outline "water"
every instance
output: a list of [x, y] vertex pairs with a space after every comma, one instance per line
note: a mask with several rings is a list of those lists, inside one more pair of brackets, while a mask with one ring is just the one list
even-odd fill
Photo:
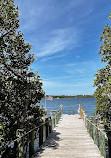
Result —
[[[96, 104], [95, 106], [96, 99], [94, 98], [62, 98], [58, 99], [54, 99], [51, 101], [47, 100], [46, 103], [46, 107], [48, 114], [49, 117], [50, 113], [50, 109], [53, 110], [57, 110], [59, 109], [61, 104], [63, 105], [63, 114], [68, 114], [68, 110], [74, 110], [75, 114], [77, 114], [77, 109], [78, 111], [79, 104], [81, 104], [83, 109], [86, 111], [89, 116], [92, 116], [94, 112], [96, 107], [95, 108]], [[45, 99], [42, 99], [40, 105], [43, 105], [45, 108]]]

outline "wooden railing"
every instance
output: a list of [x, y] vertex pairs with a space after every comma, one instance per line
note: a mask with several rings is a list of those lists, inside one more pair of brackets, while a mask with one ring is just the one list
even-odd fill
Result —
[[58, 110], [50, 110], [50, 114], [52, 122], [52, 128], [53, 130], [60, 119], [63, 111], [63, 105], [60, 105], [60, 109]]
[[82, 107], [81, 112], [81, 114], [88, 132], [94, 141], [94, 142], [98, 147], [100, 151], [102, 156], [105, 158], [110, 158], [109, 154], [110, 155], [109, 149], [110, 150], [111, 150], [111, 146], [108, 145], [108, 139], [111, 139], [108, 137], [107, 136], [105, 132], [103, 124], [97, 123], [97, 121], [95, 121], [94, 117], [89, 117], [84, 109]]
[[[40, 124], [29, 131], [28, 131], [25, 135], [21, 129], [17, 131], [17, 136], [19, 137], [15, 140], [11, 141], [11, 142], [6, 144], [4, 147], [0, 148], [0, 158], [27, 158], [27, 157], [31, 158], [33, 154], [37, 152], [37, 151], [43, 143], [47, 138], [57, 124], [60, 119], [60, 118], [62, 114], [62, 106], [64, 105], [61, 105], [59, 110], [53, 111], [55, 110], [52, 110], [50, 111], [51, 115], [50, 117], [46, 118], [46, 112]], [[54, 111], [54, 115], [53, 113]]]

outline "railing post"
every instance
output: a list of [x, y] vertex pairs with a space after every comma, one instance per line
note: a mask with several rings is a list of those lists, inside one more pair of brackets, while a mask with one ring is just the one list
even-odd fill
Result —
[[43, 124], [41, 124], [39, 128], [39, 147], [42, 145], [43, 141]]
[[86, 128], [87, 126], [86, 117], [87, 117], [85, 113], [84, 118]]
[[[24, 156], [24, 138], [23, 140], [24, 130], [22, 129], [18, 129], [16, 133], [16, 135], [18, 138], [17, 142], [18, 146], [18, 156], [19, 158], [23, 158]], [[22, 138], [19, 138], [20, 137]]]
[[34, 130], [32, 130], [29, 134], [29, 157], [31, 157], [34, 153]]
[[81, 104], [79, 104], [80, 116], [79, 120], [80, 119], [84, 119], [82, 117], [82, 111]]
[[56, 116], [52, 117], [53, 119], [53, 130], [55, 127], [55, 117]]
[[60, 116], [61, 111], [59, 111], [59, 121], [61, 116], [61, 114]]
[[98, 142], [100, 142], [99, 131], [97, 122], [97, 118], [95, 121], [95, 125], [96, 129], [95, 127], [95, 132], [96, 138], [95, 136], [96, 140], [95, 138], [95, 143], [98, 147], [99, 148], [100, 147], [100, 143]]
[[49, 119], [49, 135], [52, 131], [52, 121], [50, 116]]
[[60, 119], [60, 110], [58, 113], [58, 123]]
[[47, 119], [47, 109], [45, 112], [45, 116]]
[[109, 132], [108, 135], [108, 150], [109, 158], [111, 157], [111, 132]]
[[54, 121], [53, 117], [51, 119], [52, 129], [53, 131], [54, 125]]
[[53, 117], [51, 118], [52, 122], [52, 131], [54, 127], [54, 121]]
[[45, 122], [44, 120], [43, 129], [43, 143], [46, 139], [46, 129]]
[[100, 151], [102, 156], [104, 156], [104, 158], [106, 158], [106, 154], [105, 141], [105, 136], [103, 132], [99, 130], [99, 135], [100, 147]]
[[61, 113], [63, 110], [63, 105], [61, 103], [60, 107], [61, 105]]
[[48, 137], [49, 133], [49, 124], [48, 119], [47, 117], [45, 121], [46, 123], [45, 122], [46, 130], [46, 139]]
[[58, 124], [58, 111], [57, 114], [57, 120], [56, 124]]
[[56, 116], [55, 114], [54, 121], [54, 129], [56, 125]]
[[90, 119], [90, 136], [93, 137], [93, 132], [92, 134], [93, 130], [92, 119]]
[[57, 123], [57, 112], [55, 115], [55, 127]]
[[50, 108], [50, 116], [52, 119], [52, 112]]

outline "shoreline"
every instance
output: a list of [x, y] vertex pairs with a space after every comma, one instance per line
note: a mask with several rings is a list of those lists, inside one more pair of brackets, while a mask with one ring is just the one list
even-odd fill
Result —
[[95, 98], [94, 95], [77, 95], [73, 96], [63, 95], [50, 95], [54, 98]]

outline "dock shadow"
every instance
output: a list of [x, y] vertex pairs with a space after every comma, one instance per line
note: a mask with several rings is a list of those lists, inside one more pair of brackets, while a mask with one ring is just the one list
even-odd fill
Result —
[[53, 131], [48, 137], [42, 145], [38, 150], [36, 154], [35, 152], [35, 156], [34, 154], [33, 158], [41, 157], [41, 155], [44, 151], [46, 148], [50, 148], [54, 150], [56, 150], [59, 146], [59, 142], [57, 142], [61, 140], [60, 136], [59, 138], [60, 133], [55, 130], [53, 130]]

